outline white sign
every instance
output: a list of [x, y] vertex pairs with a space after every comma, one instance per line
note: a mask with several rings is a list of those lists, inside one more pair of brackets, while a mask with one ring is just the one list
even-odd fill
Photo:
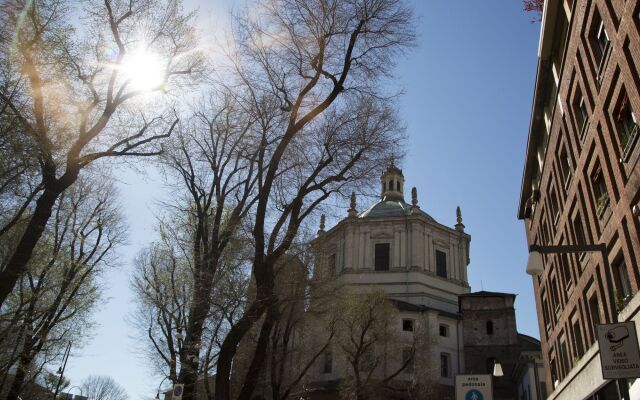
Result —
[[455, 382], [456, 400], [493, 400], [492, 375], [456, 375]]
[[183, 393], [184, 389], [184, 385], [182, 384], [177, 384], [173, 386], [172, 395], [171, 399], [174, 400], [181, 400], [182, 398]]
[[633, 321], [620, 323], [597, 325], [598, 339], [600, 355], [603, 379], [634, 378], [640, 378], [640, 353], [635, 324]]

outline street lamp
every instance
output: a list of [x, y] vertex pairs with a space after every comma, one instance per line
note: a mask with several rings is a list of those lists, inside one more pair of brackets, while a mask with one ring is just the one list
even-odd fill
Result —
[[[615, 297], [607, 248], [605, 244], [598, 244], [566, 245], [547, 245], [543, 246], [534, 244], [530, 245], [529, 250], [529, 258], [527, 263], [526, 272], [533, 276], [538, 276], [542, 274], [544, 270], [544, 266], [542, 254], [560, 254], [575, 253], [596, 252], [600, 253], [604, 264], [605, 280], [606, 289], [608, 293], [609, 301], [609, 320], [612, 324], [618, 322], [618, 315], [615, 306]], [[618, 387], [624, 399], [630, 400], [627, 383], [621, 380], [617, 379]]]
[[501, 363], [496, 360], [494, 362], [493, 372], [493, 376], [498, 377], [503, 377], [504, 375]]
[[544, 270], [544, 266], [542, 254], [561, 254], [574, 253], [597, 252], [601, 254], [603, 260], [606, 284], [606, 288], [609, 296], [609, 317], [611, 322], [618, 322], [614, 299], [615, 299], [607, 250], [606, 245], [602, 244], [566, 245], [555, 245], [543, 246], [534, 244], [529, 246], [529, 258], [527, 264], [526, 272], [531, 275], [536, 276], [541, 275]]
[[160, 383], [158, 387], [157, 392], [155, 399], [158, 400], [160, 399], [160, 391], [161, 387], [165, 380], [169, 378], [169, 376], [165, 376], [165, 377]]
[[57, 397], [64, 374], [69, 356], [72, 342], [70, 341], [69, 341], [66, 347], [63, 357], [63, 363], [59, 368], [57, 372], [60, 376], [57, 383], [53, 396], [53, 400], [55, 400]]
[[82, 397], [83, 393], [82, 388], [78, 386], [73, 386], [68, 389], [67, 389], [69, 394], [73, 388], [74, 390], [74, 388], [79, 390], [80, 391], [80, 395], [78, 396]]

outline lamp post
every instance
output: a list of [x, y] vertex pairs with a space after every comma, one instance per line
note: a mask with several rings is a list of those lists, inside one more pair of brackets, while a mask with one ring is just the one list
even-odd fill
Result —
[[165, 380], [169, 378], [169, 376], [165, 376], [165, 377], [160, 383], [158, 387], [157, 392], [155, 399], [158, 400], [160, 399], [160, 391], [161, 387]]
[[53, 400], [56, 400], [63, 378], [70, 352], [71, 346], [71, 341], [69, 341], [66, 347], [63, 357], [63, 363], [61, 367], [60, 366], [57, 372], [60, 376], [57, 383], [56, 388], [53, 395]]
[[[82, 388], [78, 386], [73, 386], [68, 389], [68, 393], [70, 393], [73, 388], [74, 390], [74, 388], [79, 390], [80, 391], [80, 395], [78, 396], [82, 397], [83, 393]], [[75, 399], [75, 396], [74, 397]]]
[[[542, 254], [562, 254], [575, 253], [596, 252], [600, 253], [603, 260], [605, 276], [605, 284], [609, 299], [608, 300], [609, 309], [607, 314], [610, 323], [614, 323], [618, 322], [618, 315], [615, 306], [615, 297], [607, 249], [605, 244], [598, 244], [566, 245], [545, 245], [545, 246], [533, 244], [529, 246], [529, 258], [527, 264], [526, 271], [529, 275], [538, 276], [542, 274], [544, 270], [544, 266]], [[616, 379], [618, 389], [624, 400], [630, 400], [628, 388], [627, 384], [620, 379]]]

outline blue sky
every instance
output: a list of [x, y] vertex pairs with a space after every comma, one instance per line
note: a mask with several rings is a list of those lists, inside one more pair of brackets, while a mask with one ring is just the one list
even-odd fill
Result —
[[[522, 12], [521, 0], [463, 1], [416, 1], [411, 2], [418, 17], [418, 46], [398, 64], [397, 77], [405, 92], [400, 105], [409, 138], [408, 155], [402, 164], [407, 188], [417, 186], [421, 208], [445, 225], [454, 226], [456, 206], [461, 206], [466, 231], [471, 235], [471, 263], [468, 270], [472, 291], [487, 290], [517, 293], [516, 308], [518, 331], [539, 338], [531, 279], [524, 272], [527, 254], [527, 246], [523, 224], [516, 216], [537, 60], [537, 45], [540, 25], [530, 23], [532, 16]], [[136, 350], [135, 334], [125, 320], [132, 306], [129, 279], [135, 252], [153, 238], [154, 210], [156, 200], [163, 194], [163, 189], [153, 174], [144, 178], [132, 172], [124, 172], [119, 176], [122, 201], [130, 227], [129, 245], [121, 251], [121, 268], [106, 276], [107, 297], [97, 310], [95, 335], [84, 348], [75, 350], [69, 360], [68, 374], [74, 385], [90, 374], [110, 375], [126, 388], [132, 399], [153, 398], [159, 382], [148, 363]], [[225, 20], [224, 12], [233, 2], [229, 0], [190, 0], [188, 6], [198, 5], [200, 12], [200, 24], [207, 30]]]

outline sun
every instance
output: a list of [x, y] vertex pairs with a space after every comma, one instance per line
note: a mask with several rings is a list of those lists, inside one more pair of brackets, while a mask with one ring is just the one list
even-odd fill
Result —
[[162, 59], [158, 54], [142, 48], [134, 51], [128, 54], [123, 61], [121, 69], [130, 86], [136, 90], [140, 90], [144, 91], [158, 88], [162, 86], [166, 79], [166, 72]]

